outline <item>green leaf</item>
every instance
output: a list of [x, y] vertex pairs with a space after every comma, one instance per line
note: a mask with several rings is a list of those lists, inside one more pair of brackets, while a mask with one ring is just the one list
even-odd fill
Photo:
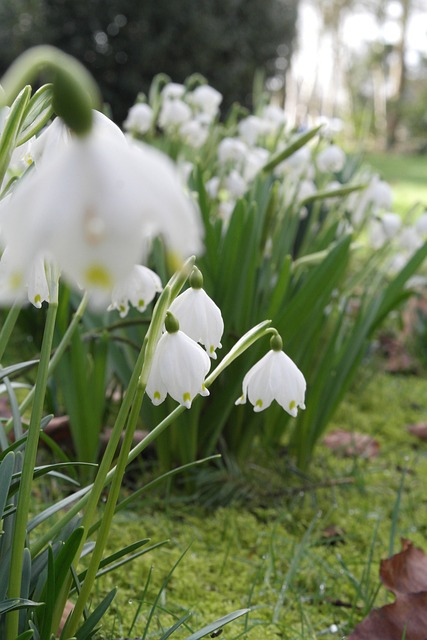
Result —
[[21, 91], [14, 101], [12, 105], [0, 138], [0, 185], [6, 173], [10, 160], [12, 154], [16, 146], [16, 142], [20, 132], [24, 115], [31, 95], [31, 86], [26, 86]]
[[19, 635], [16, 640], [30, 640], [34, 637], [34, 633], [33, 630], [28, 630]]
[[102, 618], [109, 607], [117, 592], [117, 588], [114, 588], [102, 601], [90, 615], [84, 623], [75, 634], [75, 640], [89, 640], [92, 636], [98, 623]]
[[53, 93], [52, 84], [46, 84], [36, 91], [30, 100], [27, 106], [24, 117], [23, 125], [18, 139], [17, 146], [23, 144], [40, 131], [44, 127], [51, 117], [53, 113], [52, 101]]
[[231, 613], [209, 624], [198, 631], [185, 638], [184, 640], [198, 640], [220, 629], [231, 622], [240, 617], [249, 613], [250, 609], [241, 609]]
[[8, 499], [9, 489], [12, 479], [15, 462], [15, 455], [13, 452], [9, 451], [2, 460], [0, 464], [0, 520], [3, 516], [4, 510]]
[[191, 617], [192, 613], [187, 613], [178, 620], [161, 636], [160, 640], [166, 640], [180, 627], [187, 622], [187, 620]]
[[13, 365], [0, 369], [0, 380], [2, 380], [6, 377], [10, 377], [14, 375], [30, 368], [37, 364], [38, 364], [39, 360], [32, 360]]
[[297, 138], [289, 145], [285, 149], [280, 151], [276, 154], [265, 164], [263, 168], [263, 172], [271, 172], [276, 166], [289, 157], [315, 137], [323, 125], [319, 125], [319, 126], [309, 131], [304, 133]]
[[13, 599], [7, 599], [0, 602], [0, 616], [10, 611], [25, 608], [34, 608], [42, 606], [45, 603], [39, 602], [34, 602], [34, 601], [22, 598], [15, 598]]

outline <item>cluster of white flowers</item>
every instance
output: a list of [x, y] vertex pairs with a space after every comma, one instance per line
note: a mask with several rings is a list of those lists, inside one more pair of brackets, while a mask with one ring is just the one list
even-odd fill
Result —
[[153, 107], [146, 103], [137, 103], [130, 109], [124, 124], [124, 129], [134, 135], [143, 136], [157, 126], [167, 134], [179, 139], [190, 147], [198, 149], [204, 145], [208, 137], [211, 126], [219, 114], [219, 109], [222, 99], [222, 95], [210, 85], [202, 84], [191, 90], [182, 84], [171, 82], [164, 86], [160, 96], [161, 104], [157, 114]]
[[[205, 385], [205, 379], [210, 369], [212, 359], [217, 359], [216, 349], [221, 347], [224, 325], [220, 309], [206, 293], [203, 288], [203, 279], [199, 270], [195, 267], [190, 277], [190, 287], [176, 298], [172, 303], [166, 317], [165, 330], [157, 345], [147, 385], [147, 393], [155, 406], [162, 403], [168, 395], [188, 409], [197, 395], [208, 396], [209, 392]], [[245, 403], [247, 396], [257, 412], [268, 408], [274, 399], [290, 414], [295, 417], [299, 408], [305, 409], [304, 401], [306, 385], [304, 377], [294, 363], [282, 350], [282, 341], [277, 334], [271, 340], [272, 350], [251, 368], [244, 378], [242, 395], [235, 404]]]

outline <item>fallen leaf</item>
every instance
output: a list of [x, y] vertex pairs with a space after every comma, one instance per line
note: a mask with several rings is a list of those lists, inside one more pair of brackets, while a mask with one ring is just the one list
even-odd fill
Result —
[[410, 594], [400, 594], [394, 603], [385, 606], [371, 611], [367, 618], [357, 625], [347, 640], [427, 640], [427, 592]]
[[406, 427], [409, 432], [422, 440], [426, 440], [427, 442], [427, 423], [417, 423], [415, 424], [411, 424]]
[[347, 640], [403, 640], [427, 640], [427, 557], [423, 550], [414, 546], [412, 542], [406, 539], [401, 539], [402, 550], [388, 559], [382, 560], [380, 566], [380, 577], [385, 587], [395, 594], [396, 598], [395, 602], [373, 610], [369, 614], [353, 631]]
[[357, 456], [367, 458], [373, 458], [377, 456], [379, 452], [380, 446], [377, 440], [368, 435], [356, 432], [350, 432], [340, 429], [338, 429], [326, 435], [323, 442], [330, 449], [348, 457]]
[[387, 559], [381, 561], [380, 568], [380, 577], [385, 587], [391, 591], [397, 596], [399, 594], [409, 594], [423, 591], [427, 591], [427, 557], [423, 550], [414, 546], [412, 542], [406, 539], [401, 539], [402, 551]]

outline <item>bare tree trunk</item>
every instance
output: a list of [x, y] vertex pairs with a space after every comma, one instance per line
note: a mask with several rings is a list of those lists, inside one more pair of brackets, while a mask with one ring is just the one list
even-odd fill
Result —
[[387, 138], [386, 142], [388, 150], [396, 144], [397, 138], [397, 130], [401, 120], [402, 112], [402, 108], [406, 86], [406, 73], [405, 56], [406, 48], [407, 28], [411, 7], [411, 0], [401, 0], [402, 11], [401, 22], [401, 36], [398, 44], [396, 48], [397, 59], [394, 72], [395, 82], [395, 94], [389, 101], [387, 107]]

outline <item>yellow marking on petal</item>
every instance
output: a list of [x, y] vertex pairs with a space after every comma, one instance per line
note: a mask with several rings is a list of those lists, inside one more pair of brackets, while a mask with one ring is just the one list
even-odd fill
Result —
[[125, 305], [121, 304], [119, 306], [119, 310], [122, 314], [123, 313], [127, 310], [126, 309]]
[[209, 350], [211, 354], [214, 353], [215, 349], [214, 345], [210, 345], [210, 349]]
[[295, 409], [297, 405], [296, 401], [292, 400], [289, 404], [289, 409], [291, 410]]
[[255, 404], [255, 406], [256, 406], [260, 408], [262, 408], [263, 403], [261, 399], [258, 399]]
[[189, 392], [185, 392], [183, 395], [183, 399], [184, 403], [190, 401], [191, 403], [191, 396]]
[[144, 307], [145, 306], [145, 302], [144, 299], [140, 299], [139, 301], [138, 299], [138, 305], [136, 306], [140, 307]]
[[112, 279], [110, 274], [105, 267], [101, 265], [94, 264], [87, 268], [84, 275], [85, 281], [87, 285], [101, 288], [108, 289], [112, 288]]
[[15, 289], [19, 289], [23, 284], [23, 276], [22, 272], [16, 271], [12, 273], [11, 273], [9, 277], [10, 288], [13, 290]]
[[159, 391], [155, 391], [153, 395], [153, 398], [157, 400], [160, 400], [161, 399], [161, 395]]
[[182, 258], [177, 252], [170, 250], [168, 250], [166, 255], [168, 267], [170, 268], [171, 272], [174, 272], [180, 270], [182, 266], [183, 262]]
[[41, 298], [40, 294], [37, 294], [34, 298], [34, 304], [41, 304]]

